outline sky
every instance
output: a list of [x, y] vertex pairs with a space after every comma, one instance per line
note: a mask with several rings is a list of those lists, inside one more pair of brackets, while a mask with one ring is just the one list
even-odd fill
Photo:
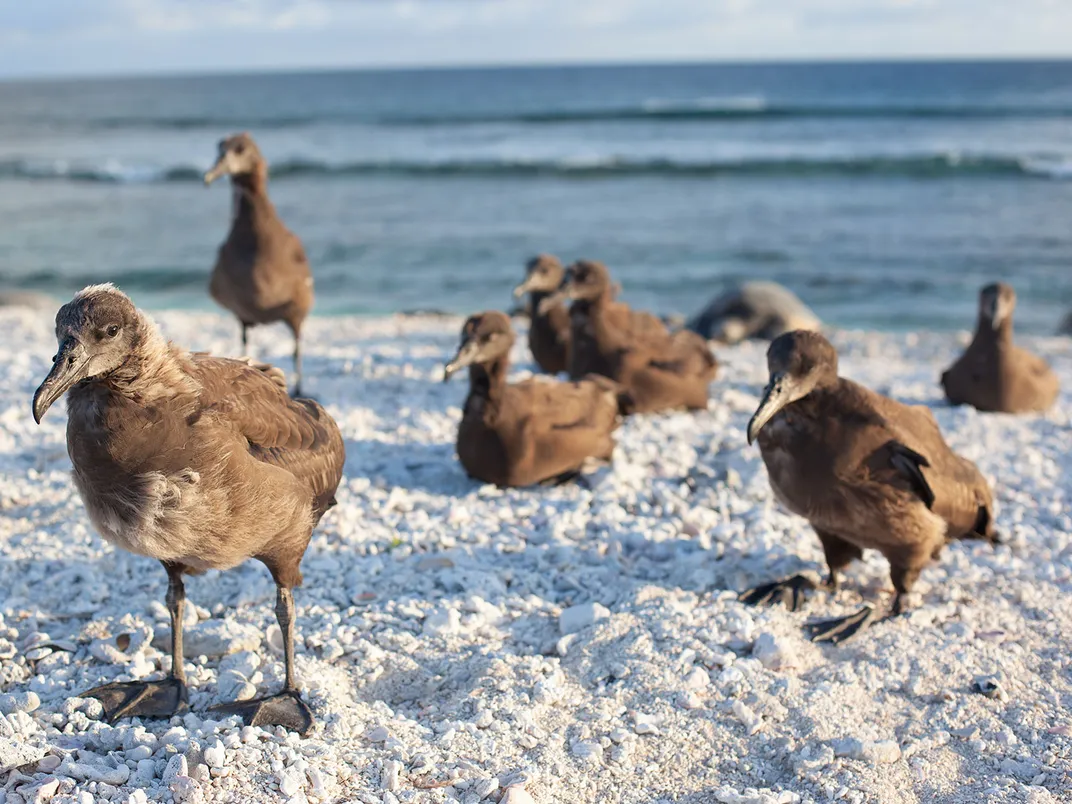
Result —
[[933, 57], [1072, 57], [1072, 0], [92, 0], [17, 0], [0, 4], [0, 76], [180, 73], [269, 69], [706, 60], [835, 59]]

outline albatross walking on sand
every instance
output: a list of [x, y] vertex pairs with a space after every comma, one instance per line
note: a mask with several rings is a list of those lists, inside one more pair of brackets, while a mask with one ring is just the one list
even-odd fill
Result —
[[234, 195], [233, 214], [230, 232], [220, 248], [210, 282], [210, 294], [221, 306], [231, 311], [241, 322], [243, 353], [248, 350], [248, 329], [252, 326], [282, 321], [291, 329], [294, 339], [295, 396], [300, 396], [302, 377], [300, 332], [313, 303], [313, 279], [301, 241], [283, 224], [268, 196], [268, 165], [252, 138], [242, 132], [219, 142], [219, 155], [214, 167], [204, 175], [206, 185], [225, 175], [230, 177]]
[[62, 394], [68, 393], [67, 443], [75, 482], [92, 522], [105, 539], [129, 551], [159, 560], [168, 574], [167, 604], [172, 623], [171, 670], [164, 680], [108, 684], [85, 693], [102, 701], [109, 721], [125, 717], [165, 718], [187, 710], [182, 633], [184, 599], [183, 575], [233, 567], [252, 557], [266, 564], [277, 586], [276, 612], [285, 648], [285, 682], [279, 694], [215, 708], [225, 714], [237, 714], [253, 725], [282, 725], [304, 734], [312, 728], [312, 714], [300, 696], [294, 673], [294, 606], [292, 589], [303, 581], [299, 565], [315, 525], [333, 503], [344, 461], [344, 443], [335, 422], [315, 401], [289, 398], [281, 372], [268, 366], [188, 352], [163, 340], [152, 321], [134, 307], [129, 298], [109, 284], [87, 287], [57, 312], [55, 329], [59, 345], [53, 367], [32, 398], [36, 422]]
[[[955, 454], [947, 445], [929, 408], [904, 405], [838, 376], [837, 351], [820, 333], [796, 330], [773, 340], [767, 355], [770, 380], [746, 433], [750, 444], [757, 439], [775, 496], [791, 511], [808, 519], [822, 543], [830, 573], [825, 588], [837, 589], [839, 572], [867, 548], [878, 550], [888, 559], [895, 592], [890, 612], [898, 615], [921, 570], [939, 556], [945, 542], [966, 537], [994, 541], [991, 488], [974, 464]], [[742, 600], [751, 604], [783, 600], [793, 611], [800, 606], [804, 590], [816, 584], [799, 574], [787, 580], [763, 585], [742, 594]], [[850, 616], [809, 626], [811, 637], [817, 641], [843, 642], [875, 621], [875, 609], [866, 606]]]

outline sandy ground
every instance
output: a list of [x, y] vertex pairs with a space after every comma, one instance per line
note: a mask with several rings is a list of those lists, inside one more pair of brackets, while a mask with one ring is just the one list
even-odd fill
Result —
[[[822, 552], [808, 525], [775, 504], [757, 449], [745, 446], [744, 427], [765, 377], [763, 344], [721, 350], [723, 366], [708, 413], [634, 418], [622, 427], [614, 465], [590, 476], [591, 485], [501, 492], [466, 479], [454, 457], [453, 439], [466, 389], [463, 379], [441, 384], [441, 366], [458, 341], [458, 319], [316, 320], [307, 331], [307, 388], [335, 414], [347, 440], [348, 459], [339, 504], [317, 530], [303, 563], [306, 585], [298, 592], [299, 672], [320, 725], [309, 739], [202, 718], [209, 704], [277, 686], [282, 671], [269, 574], [257, 563], [189, 580], [188, 666], [194, 714], [167, 722], [101, 724], [97, 702], [73, 696], [97, 683], [158, 673], [167, 636], [164, 572], [154, 562], [113, 549], [92, 532], [69, 477], [62, 405], [35, 427], [29, 401], [55, 347], [49, 313], [2, 310], [0, 368], [0, 730], [0, 804], [43, 801], [424, 802], [633, 802], [640, 804], [819, 802], [1072, 802], [1072, 525], [1070, 493], [1072, 342], [1056, 339], [1032, 343], [1053, 361], [1067, 390], [1046, 417], [984, 415], [943, 405], [936, 378], [963, 341], [953, 336], [836, 335], [844, 374], [907, 401], [931, 404], [952, 445], [979, 464], [995, 486], [1005, 546], [958, 543], [922, 575], [913, 614], [881, 624], [846, 647], [814, 647], [801, 634], [807, 619], [851, 610], [889, 588], [885, 562], [875, 554], [853, 568], [835, 600], [816, 593], [802, 613], [744, 607], [734, 593], [755, 581], [821, 568]], [[237, 325], [221, 316], [171, 313], [157, 316], [168, 335], [190, 347], [231, 354], [238, 349]], [[279, 329], [255, 331], [258, 353], [289, 370], [289, 338]], [[518, 343], [514, 375], [529, 371], [527, 349]], [[992, 698], [973, 689], [977, 681], [998, 683]]]

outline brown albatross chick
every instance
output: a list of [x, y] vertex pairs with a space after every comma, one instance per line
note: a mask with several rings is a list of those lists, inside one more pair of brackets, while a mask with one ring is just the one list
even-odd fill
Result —
[[243, 353], [248, 349], [248, 328], [257, 325], [283, 321], [292, 332], [294, 339], [295, 396], [300, 396], [302, 378], [300, 332], [313, 303], [313, 279], [301, 241], [282, 222], [268, 196], [268, 166], [252, 138], [244, 132], [220, 141], [217, 163], [203, 176], [206, 185], [225, 175], [230, 177], [234, 195], [233, 214], [230, 232], [220, 248], [210, 282], [210, 292], [215, 301], [235, 315], [241, 324]]
[[281, 725], [304, 734], [313, 726], [312, 714], [300, 696], [294, 673], [294, 607], [292, 589], [303, 581], [299, 566], [313, 529], [333, 501], [345, 458], [343, 441], [335, 422], [316, 402], [288, 397], [282, 372], [265, 365], [189, 353], [163, 340], [153, 323], [111, 284], [87, 287], [58, 311], [55, 328], [59, 346], [52, 369], [33, 397], [33, 415], [37, 422], [58, 398], [67, 392], [67, 441], [75, 482], [91, 520], [104, 539], [129, 551], [161, 561], [168, 576], [167, 602], [172, 624], [171, 670], [164, 680], [107, 684], [84, 693], [102, 701], [109, 722], [126, 717], [166, 718], [187, 709], [182, 633], [184, 599], [183, 575], [233, 567], [251, 557], [267, 565], [277, 586], [276, 612], [285, 648], [285, 682], [280, 694], [213, 708], [220, 713], [241, 715], [250, 725]]
[[984, 287], [980, 293], [978, 322], [973, 340], [963, 355], [940, 377], [947, 399], [954, 405], [968, 404], [981, 411], [1014, 413], [1044, 411], [1053, 404], [1059, 392], [1059, 383], [1056, 375], [1043, 359], [1013, 344], [1012, 315], [1016, 302], [1016, 293], [1008, 284], [996, 283]]
[[564, 276], [564, 269], [559, 259], [549, 254], [539, 254], [527, 263], [525, 280], [513, 290], [515, 298], [521, 298], [527, 293], [530, 297], [530, 324], [528, 341], [534, 360], [543, 372], [551, 374], [567, 371], [569, 366], [570, 322], [569, 311], [562, 300], [544, 307], [541, 302], [557, 293]]
[[717, 374], [717, 362], [703, 338], [690, 331], [680, 331], [671, 335], [659, 319], [649, 314], [633, 311], [625, 304], [613, 301], [613, 288], [606, 267], [595, 261], [580, 261], [569, 267], [561, 293], [571, 299], [571, 357], [570, 376], [575, 379], [588, 374], [598, 374], [612, 379], [621, 386], [630, 401], [623, 406], [626, 411], [639, 413], [682, 408], [694, 410], [707, 408], [710, 383]]
[[[932, 413], [925, 407], [904, 405], [838, 376], [836, 349], [819, 333], [797, 329], [774, 340], [767, 353], [770, 381], [746, 432], [749, 444], [757, 439], [775, 496], [791, 511], [809, 520], [823, 546], [830, 573], [825, 588], [837, 589], [839, 572], [867, 548], [878, 550], [888, 559], [895, 592], [890, 615], [902, 613], [904, 600], [923, 568], [939, 556], [945, 542], [968, 537], [996, 541], [992, 525], [992, 490], [974, 464], [955, 454], [944, 441]], [[876, 619], [874, 607], [868, 605], [845, 618], [816, 623], [807, 628], [814, 641], [843, 642], [871, 625]], [[787, 580], [761, 586], [741, 594], [742, 601], [755, 604], [783, 600], [792, 611], [800, 606], [804, 590], [816, 584], [799, 574]]]
[[458, 352], [445, 368], [444, 382], [462, 368], [469, 367], [470, 387], [457, 437], [457, 451], [460, 462], [471, 477], [503, 487], [522, 487], [550, 480], [563, 480], [578, 476], [587, 459], [610, 460], [615, 444], [612, 434], [618, 425], [617, 386], [600, 377], [567, 383], [538, 379], [508, 384], [509, 353], [515, 338], [507, 315], [493, 311], [471, 316], [465, 323]]

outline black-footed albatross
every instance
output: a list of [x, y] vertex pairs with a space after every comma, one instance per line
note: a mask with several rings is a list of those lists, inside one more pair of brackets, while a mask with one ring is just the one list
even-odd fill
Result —
[[58, 398], [67, 392], [67, 442], [75, 482], [91, 521], [104, 539], [129, 551], [161, 561], [170, 579], [166, 598], [172, 625], [171, 670], [164, 680], [106, 684], [84, 693], [103, 702], [108, 721], [126, 717], [166, 718], [187, 710], [182, 635], [184, 597], [183, 575], [234, 567], [251, 557], [267, 565], [277, 586], [276, 612], [285, 648], [285, 680], [282, 691], [272, 696], [214, 707], [215, 712], [239, 715], [252, 725], [281, 725], [304, 734], [313, 727], [312, 714], [300, 695], [294, 675], [294, 607], [292, 589], [303, 582], [299, 566], [313, 529], [333, 502], [344, 464], [344, 444], [335, 422], [315, 401], [289, 398], [282, 372], [266, 365], [188, 352], [164, 340], [151, 320], [110, 284], [86, 287], [56, 313], [56, 333], [59, 344], [53, 367], [34, 395], [32, 409], [37, 423]]
[[948, 399], [954, 405], [967, 404], [985, 412], [1019, 413], [1044, 411], [1054, 403], [1059, 392], [1059, 380], [1043, 358], [1014, 345], [1012, 316], [1016, 301], [1016, 294], [1012, 287], [1002, 282], [985, 286], [980, 293], [978, 320], [973, 340], [964, 353], [941, 377], [941, 383]]
[[283, 321], [293, 333], [294, 343], [295, 396], [300, 396], [302, 377], [300, 332], [314, 300], [313, 280], [302, 242], [282, 222], [268, 196], [268, 165], [249, 133], [239, 133], [219, 142], [219, 155], [214, 167], [203, 176], [206, 185], [225, 175], [230, 176], [234, 197], [231, 230], [219, 250], [210, 281], [210, 293], [217, 303], [234, 313], [241, 325], [243, 353], [248, 349], [248, 328], [258, 325]]
[[492, 310], [472, 316], [464, 324], [459, 351], [445, 367], [444, 382], [463, 367], [469, 367], [470, 386], [457, 436], [457, 453], [462, 466], [471, 477], [503, 487], [520, 487], [577, 476], [588, 459], [610, 461], [615, 445], [613, 434], [618, 425], [618, 386], [604, 378], [596, 377], [575, 382], [559, 382], [548, 379], [533, 379], [513, 384], [508, 383], [509, 353], [515, 338], [507, 315]]
[[564, 277], [563, 264], [551, 254], [539, 254], [527, 263], [525, 280], [512, 291], [517, 299], [529, 293], [530, 324], [528, 341], [534, 360], [543, 372], [551, 374], [567, 371], [569, 366], [570, 322], [569, 310], [563, 301], [541, 307], [543, 300], [556, 294]]
[[[830, 574], [824, 588], [837, 589], [839, 571], [861, 555], [864, 548], [879, 550], [888, 559], [895, 592], [889, 615], [901, 614], [907, 595], [923, 568], [939, 556], [945, 542], [966, 537], [994, 541], [992, 495], [989, 485], [973, 463], [955, 454], [947, 445], [929, 408], [902, 404], [838, 376], [837, 351], [820, 333], [796, 330], [772, 341], [767, 354], [770, 380], [746, 432], [749, 443], [757, 440], [774, 494], [789, 510], [808, 519], [823, 545]], [[808, 629], [814, 641], [844, 642], [876, 621], [875, 609], [867, 604], [859, 611], [844, 618], [812, 624]], [[816, 585], [799, 574], [787, 580], [763, 585], [740, 595], [746, 603], [784, 601], [792, 611], [800, 606], [804, 590]]]
[[663, 323], [653, 315], [632, 310], [625, 304], [612, 301], [612, 287], [609, 273], [603, 264], [593, 261], [580, 261], [569, 267], [561, 293], [571, 300], [571, 355], [570, 376], [575, 379], [592, 373], [611, 378], [623, 388], [623, 410], [632, 414], [682, 408], [696, 410], [707, 409], [710, 385], [717, 373], [718, 363], [704, 339], [691, 331], [683, 330], [670, 334]]

